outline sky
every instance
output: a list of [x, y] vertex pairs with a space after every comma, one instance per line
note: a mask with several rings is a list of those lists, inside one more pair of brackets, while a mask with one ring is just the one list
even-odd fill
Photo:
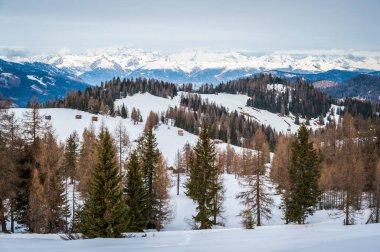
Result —
[[380, 0], [231, 0], [84, 0], [0, 0], [0, 54], [10, 56], [57, 52], [63, 48], [76, 52], [92, 48], [122, 46], [169, 53], [187, 49], [228, 50], [237, 50], [251, 52], [287, 51], [292, 50], [333, 50], [380, 51]]

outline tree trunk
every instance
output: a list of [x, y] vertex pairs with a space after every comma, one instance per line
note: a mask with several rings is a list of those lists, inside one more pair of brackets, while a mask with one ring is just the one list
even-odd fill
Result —
[[75, 180], [73, 183], [72, 201], [72, 221], [71, 232], [75, 232]]
[[3, 201], [1, 197], [0, 200], [0, 219], [2, 230], [3, 233], [7, 233], [6, 225], [5, 214], [5, 210], [3, 205]]
[[177, 170], [177, 195], [179, 195], [180, 181], [180, 174], [178, 168]]
[[256, 184], [257, 182], [256, 189], [256, 196], [257, 212], [257, 226], [261, 226], [261, 215], [260, 198], [260, 178], [259, 171], [256, 176], [257, 176], [256, 180], [257, 178]]
[[12, 198], [11, 207], [10, 213], [11, 223], [11, 232], [13, 233], [15, 232], [14, 227], [14, 201]]

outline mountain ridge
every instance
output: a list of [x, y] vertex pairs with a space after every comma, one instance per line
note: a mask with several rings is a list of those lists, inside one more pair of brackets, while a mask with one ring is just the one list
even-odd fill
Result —
[[140, 49], [132, 49], [124, 47], [115, 47], [77, 53], [71, 53], [67, 51], [50, 55], [39, 55], [26, 58], [7, 58], [6, 60], [21, 62], [40, 62], [47, 63], [75, 74], [89, 84], [96, 85], [115, 76], [126, 77], [144, 77], [161, 79], [178, 83], [217, 83], [261, 72], [274, 70], [302, 74], [312, 74], [324, 72], [334, 69], [345, 71], [370, 72], [380, 70], [380, 55], [372, 54], [361, 55], [354, 52], [348, 53], [332, 52], [323, 54], [312, 54], [297, 52], [275, 52], [263, 54], [253, 54], [235, 51], [224, 51], [214, 52], [203, 50], [186, 50], [176, 53], [167, 53], [151, 52]]

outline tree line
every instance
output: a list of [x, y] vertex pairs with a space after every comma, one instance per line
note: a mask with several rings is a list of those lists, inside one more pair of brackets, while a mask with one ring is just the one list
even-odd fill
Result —
[[58, 143], [50, 124], [40, 115], [37, 105], [25, 112], [22, 119], [7, 110], [1, 110], [0, 125], [0, 219], [2, 232], [7, 232], [7, 222], [11, 223], [9, 232], [15, 232], [15, 223], [28, 231], [38, 233], [71, 233], [82, 232], [85, 238], [100, 237], [119, 237], [122, 232], [140, 232], [147, 228], [160, 230], [171, 217], [168, 194], [169, 182], [166, 163], [158, 149], [156, 140], [151, 127], [138, 139], [136, 148], [131, 150], [129, 137], [122, 124], [117, 127], [113, 137], [106, 127], [102, 126], [97, 136], [93, 127], [85, 129], [80, 142], [77, 133], [73, 132], [64, 143]]
[[242, 114], [235, 111], [228, 111], [227, 108], [209, 102], [197, 94], [182, 94], [180, 98], [180, 107], [169, 108], [164, 116], [167, 118], [174, 119], [175, 121], [174, 125], [191, 133], [198, 134], [202, 122], [209, 124], [209, 135], [214, 139], [218, 139], [230, 144], [244, 147], [252, 138], [258, 130], [260, 128], [262, 128], [271, 149], [273, 150], [276, 143], [277, 135], [276, 131], [269, 126], [261, 125], [250, 118], [249, 115]]
[[[103, 114], [109, 114], [113, 116], [117, 110], [114, 106], [114, 100], [133, 95], [140, 92], [143, 93], [147, 92], [153, 95], [166, 98], [171, 97], [172, 98], [177, 95], [177, 87], [175, 84], [161, 81], [155, 79], [137, 78], [128, 79], [124, 78], [122, 80], [118, 77], [108, 81], [102, 82], [100, 86], [87, 87], [84, 91], [71, 91], [66, 94], [64, 98], [44, 103], [42, 106], [46, 108], [70, 108], [85, 111], [96, 114], [100, 113]], [[29, 103], [28, 107], [30, 107]]]

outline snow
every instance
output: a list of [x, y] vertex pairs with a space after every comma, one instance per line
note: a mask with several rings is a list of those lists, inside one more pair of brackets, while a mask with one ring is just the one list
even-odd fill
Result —
[[283, 84], [267, 84], [267, 90], [272, 91], [270, 90], [274, 90], [281, 93], [285, 93], [287, 89], [289, 89], [291, 88]]
[[331, 252], [339, 251], [352, 252], [356, 251], [377, 252], [380, 245], [380, 224], [349, 226], [337, 226], [325, 224], [323, 225], [309, 225], [301, 226], [293, 225], [283, 226], [259, 227], [253, 230], [233, 229], [190, 231], [153, 232], [144, 237], [140, 234], [136, 234], [135, 237], [120, 239], [103, 239], [64, 241], [57, 235], [18, 234], [10, 235], [0, 234], [0, 247], [2, 252], [28, 251], [32, 252], [47, 251], [51, 252], [76, 251], [163, 251], [167, 252], [188, 251], [216, 251], [220, 252], [229, 251], [258, 251], [262, 252], [271, 251], [306, 251], [311, 252], [318, 251]]
[[[257, 109], [252, 107], [247, 107], [246, 103], [249, 98], [247, 95], [238, 95], [230, 94], [221, 93], [217, 94], [202, 94], [201, 96], [202, 98], [221, 106], [228, 108], [230, 112], [237, 110], [238, 112], [243, 113], [250, 116], [250, 118], [258, 122], [258, 123], [270, 126], [278, 132], [287, 133], [289, 128], [291, 133], [296, 133], [300, 126], [295, 124], [294, 121], [295, 117], [293, 115], [285, 116], [281, 116], [280, 114], [272, 113], [266, 110]], [[315, 129], [323, 127], [317, 124], [317, 118], [310, 120], [310, 124], [309, 128]], [[278, 90], [283, 90], [282, 84], [276, 84], [275, 88]], [[300, 118], [300, 124], [307, 120]]]
[[46, 88], [47, 87], [47, 83], [46, 85], [42, 80], [43, 79], [40, 79], [32, 75], [27, 75], [27, 78], [34, 81], [38, 82], [38, 83]]
[[31, 88], [37, 92], [41, 94], [44, 92], [40, 89], [40, 88], [33, 84], [32, 86], [31, 84]]
[[141, 114], [144, 119], [149, 115], [150, 111], [157, 112], [155, 113], [165, 112], [170, 107], [178, 106], [180, 97], [178, 95], [172, 99], [168, 98], [164, 98], [152, 95], [149, 93], [145, 93], [143, 94], [136, 94], [122, 99], [118, 99], [114, 102], [116, 108], [118, 106], [121, 108], [123, 104], [127, 106], [129, 114], [131, 113], [133, 107], [140, 109]]
[[128, 72], [140, 69], [150, 70], [151, 69], [166, 69], [179, 70], [189, 74], [199, 70], [210, 69], [224, 69], [228, 70], [241, 69], [258, 69], [265, 70], [282, 69], [299, 70], [313, 72], [320, 72], [334, 69], [343, 70], [352, 70], [365, 69], [380, 70], [380, 65], [379, 54], [373, 53], [349, 51], [350, 52], [338, 52], [334, 51], [314, 52], [306, 51], [302, 52], [271, 52], [264, 54], [255, 54], [236, 51], [209, 51], [198, 49], [187, 49], [182, 51], [170, 53], [164, 53], [145, 51], [141, 49], [128, 48], [124, 47], [116, 47], [112, 48], [103, 48], [95, 50], [89, 50], [76, 54], [69, 52], [47, 55], [39, 55], [28, 58], [7, 58], [7, 60], [22, 62], [42, 62], [55, 65], [60, 68], [69, 68], [73, 71], [79, 74], [92, 70], [98, 67], [109, 69], [119, 68]]

